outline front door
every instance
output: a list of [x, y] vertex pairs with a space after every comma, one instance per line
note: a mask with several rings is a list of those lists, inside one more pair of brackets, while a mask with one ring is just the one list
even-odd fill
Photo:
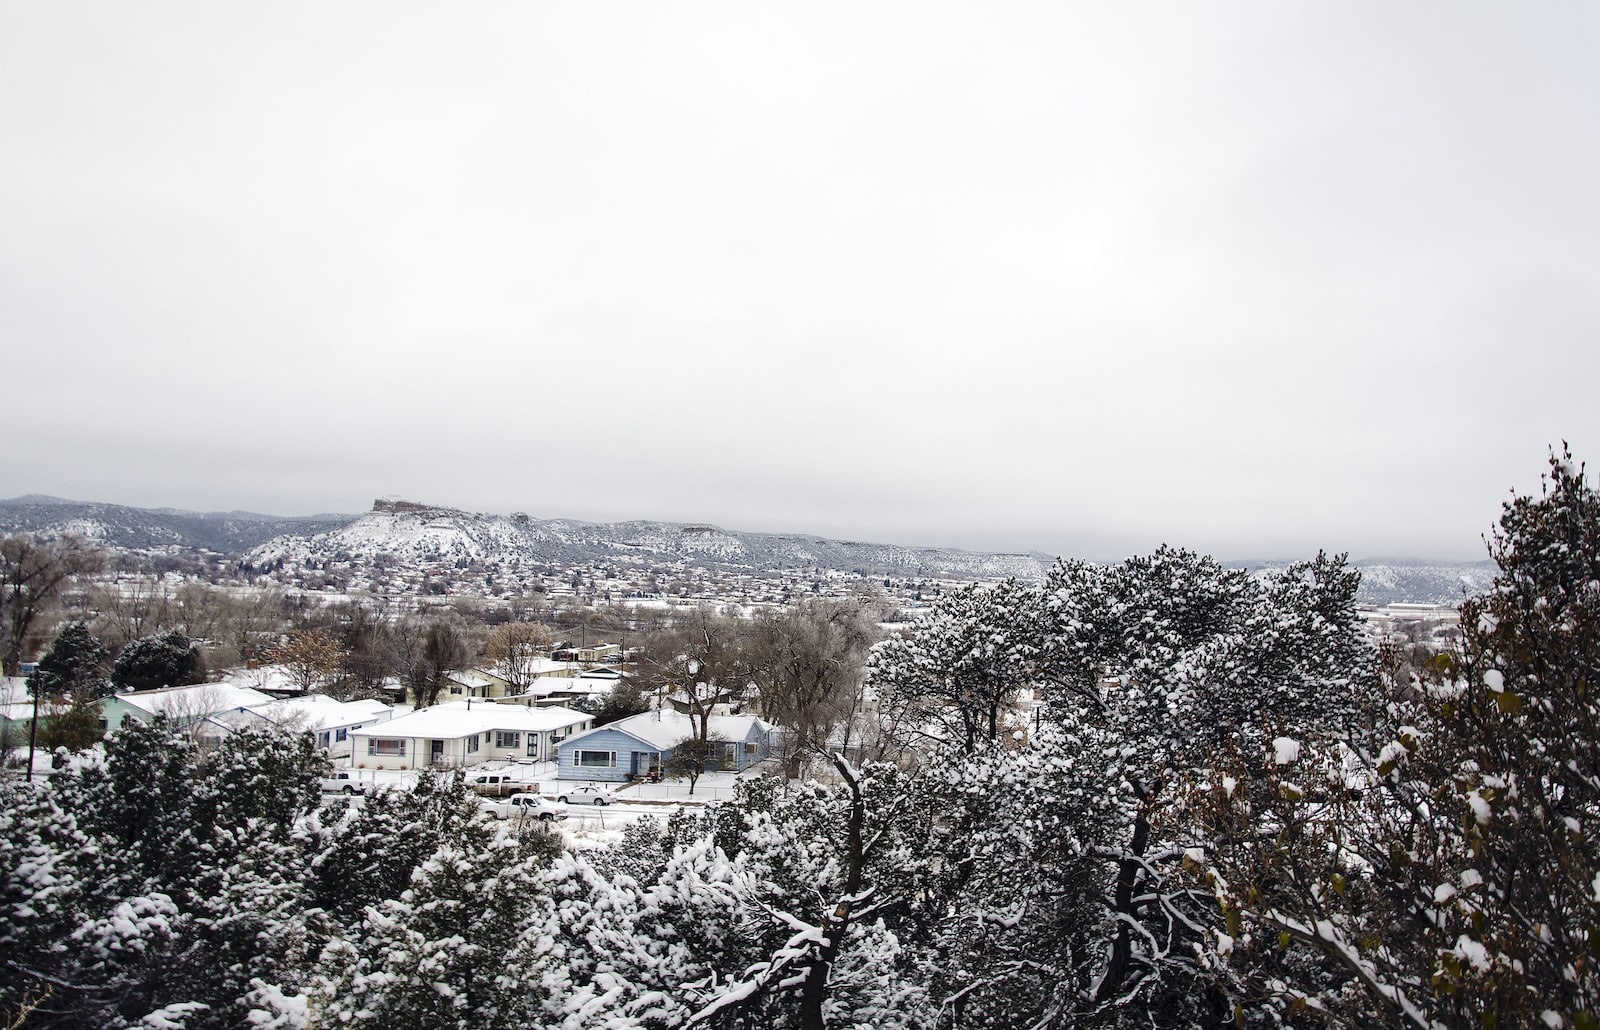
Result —
[[442, 763], [444, 756], [444, 741], [441, 739], [435, 739], [430, 741], [430, 763], [434, 764], [438, 764]]

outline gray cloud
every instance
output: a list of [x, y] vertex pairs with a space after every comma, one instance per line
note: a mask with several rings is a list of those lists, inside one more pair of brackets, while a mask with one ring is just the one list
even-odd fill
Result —
[[293, 3], [253, 9], [211, 5], [21, 4], [0, 12], [1, 321], [18, 443], [0, 455], [0, 479], [14, 489], [141, 504], [299, 511], [358, 509], [385, 493], [480, 509], [595, 518], [657, 517], [865, 538], [1113, 556], [1168, 541], [1241, 557], [1329, 549], [1473, 558], [1510, 488], [1534, 489], [1546, 446], [1568, 438], [1581, 457], [1596, 454], [1597, 198], [1595, 14], [1568, 6], [950, 5], [478, 5]]

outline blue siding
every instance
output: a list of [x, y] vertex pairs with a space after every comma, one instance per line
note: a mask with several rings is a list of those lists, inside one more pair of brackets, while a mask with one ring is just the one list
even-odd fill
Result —
[[[656, 752], [651, 745], [623, 732], [607, 727], [602, 727], [594, 731], [563, 741], [559, 747], [557, 778], [565, 780], [591, 780], [603, 782], [622, 782], [627, 780], [634, 767], [634, 752]], [[579, 750], [590, 751], [610, 751], [615, 753], [617, 763], [612, 768], [577, 767], [574, 753]]]
[[743, 746], [736, 747], [735, 766], [739, 772], [766, 759], [771, 753], [773, 742], [773, 730], [761, 730], [759, 725], [753, 723], [750, 732], [743, 743], [755, 743], [757, 749], [755, 754], [746, 754]]
[[[658, 764], [666, 764], [669, 749], [660, 749], [621, 730], [610, 727], [601, 728], [564, 741], [559, 745], [557, 777], [563, 780], [610, 782], [624, 782], [633, 774], [641, 775], [647, 771], [651, 755]], [[741, 771], [768, 758], [773, 747], [773, 732], [753, 725], [744, 740], [731, 743], [734, 771]], [[611, 767], [580, 767], [576, 764], [575, 751], [614, 751], [616, 764]], [[751, 742], [757, 746], [754, 754], [746, 754], [744, 745]], [[714, 761], [709, 767], [714, 769], [719, 767]]]

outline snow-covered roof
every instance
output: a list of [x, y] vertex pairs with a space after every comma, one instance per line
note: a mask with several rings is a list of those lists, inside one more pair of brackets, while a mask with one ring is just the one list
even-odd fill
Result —
[[[2, 677], [0, 681], [0, 718], [10, 722], [29, 721], [33, 716], [33, 699], [26, 686], [26, 677]], [[41, 698], [41, 711], [50, 715], [66, 710], [65, 706]]]
[[[687, 715], [669, 709], [656, 712], [648, 712], [626, 718], [569, 738], [563, 747], [590, 734], [609, 729], [621, 730], [662, 750], [671, 748], [694, 734], [694, 723]], [[770, 725], [753, 716], [710, 716], [709, 721], [709, 733], [712, 738], [720, 738], [729, 741], [743, 741], [749, 737], [754, 726], [762, 732], [770, 731]]]
[[543, 676], [558, 672], [565, 672], [573, 669], [573, 664], [565, 661], [558, 661], [550, 658], [538, 657], [529, 661], [526, 665], [533, 676]]
[[556, 695], [571, 697], [581, 696], [598, 697], [609, 696], [620, 681], [611, 677], [580, 677], [546, 677], [535, 680], [524, 693], [509, 694], [499, 700], [505, 703], [521, 704], [546, 699]]
[[452, 702], [424, 708], [377, 725], [353, 731], [353, 735], [368, 736], [452, 739], [493, 730], [530, 732], [544, 732], [569, 728], [590, 721], [592, 716], [559, 706], [541, 708], [480, 702]]
[[32, 718], [32, 700], [26, 688], [26, 677], [0, 677], [0, 717], [8, 721], [26, 720]]
[[[391, 707], [384, 702], [373, 700], [341, 702], [325, 695], [313, 694], [279, 700], [246, 708], [245, 712], [277, 725], [313, 731], [328, 728], [365, 724], [387, 717]], [[230, 712], [222, 715], [223, 720], [240, 713]]]
[[208, 715], [237, 708], [247, 708], [268, 704], [274, 699], [261, 691], [224, 682], [216, 682], [115, 694], [116, 700], [148, 714], [184, 718]]
[[304, 689], [294, 679], [286, 666], [279, 664], [273, 664], [250, 668], [237, 668], [227, 670], [220, 678], [218, 682], [234, 686], [275, 693], [294, 692]]

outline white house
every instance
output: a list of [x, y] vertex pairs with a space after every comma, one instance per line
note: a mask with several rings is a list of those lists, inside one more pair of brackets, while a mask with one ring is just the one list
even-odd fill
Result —
[[621, 675], [611, 670], [596, 669], [573, 676], [553, 676], [537, 678], [525, 693], [509, 694], [502, 698], [496, 698], [500, 703], [526, 705], [559, 705], [571, 700], [584, 699], [597, 704], [610, 696], [621, 681]]
[[373, 726], [366, 726], [350, 732], [353, 748], [352, 762], [359, 767], [386, 769], [410, 769], [436, 765], [470, 766], [493, 760], [549, 761], [554, 758], [556, 745], [570, 735], [590, 728], [593, 716], [561, 707], [538, 708], [468, 700], [431, 706]]
[[[477, 698], [497, 699], [511, 695], [515, 688], [498, 670], [489, 668], [477, 668], [448, 674], [444, 678], [445, 685], [443, 697], [449, 701]], [[521, 672], [535, 682], [541, 682], [553, 678], [559, 680], [574, 676], [577, 671], [572, 664], [541, 657], [532, 657], [520, 661]]]
[[114, 694], [102, 702], [102, 728], [114, 731], [131, 721], [149, 724], [164, 715], [174, 729], [186, 728], [219, 713], [268, 704], [274, 698], [258, 690], [224, 682], [219, 682]]
[[325, 695], [311, 694], [228, 711], [212, 716], [208, 721], [224, 733], [241, 728], [298, 730], [312, 733], [317, 744], [333, 758], [349, 758], [353, 752], [349, 732], [389, 720], [397, 713], [385, 702], [373, 700], [341, 702]]

